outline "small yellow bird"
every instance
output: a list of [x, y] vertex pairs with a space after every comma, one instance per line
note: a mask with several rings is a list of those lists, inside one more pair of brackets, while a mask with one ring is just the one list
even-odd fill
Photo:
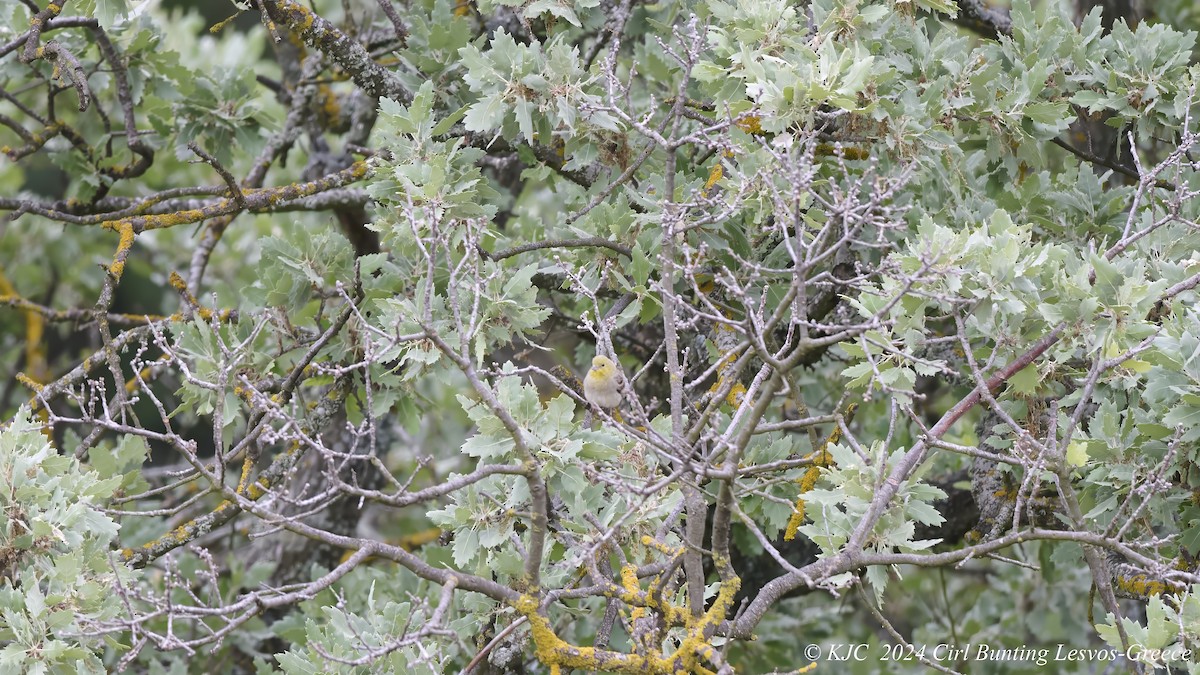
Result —
[[620, 405], [622, 398], [620, 369], [612, 360], [605, 356], [597, 354], [593, 359], [591, 368], [584, 379], [584, 392], [587, 400], [605, 409], [613, 409]]

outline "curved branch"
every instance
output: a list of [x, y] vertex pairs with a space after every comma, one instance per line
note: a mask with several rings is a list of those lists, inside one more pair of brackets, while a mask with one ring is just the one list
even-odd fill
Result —
[[581, 238], [550, 240], [541, 241], [517, 246], [492, 253], [480, 249], [480, 253], [485, 259], [497, 261], [531, 251], [550, 248], [573, 248], [594, 247], [607, 248], [626, 257], [631, 257], [631, 248], [601, 237], [591, 237], [589, 238]]

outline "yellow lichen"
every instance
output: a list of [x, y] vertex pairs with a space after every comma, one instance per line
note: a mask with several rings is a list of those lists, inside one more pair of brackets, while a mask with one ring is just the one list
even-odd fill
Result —
[[636, 568], [632, 565], [627, 564], [622, 567], [621, 572], [621, 579], [623, 588], [630, 594], [635, 594], [641, 589], [636, 574]]
[[[810, 459], [812, 464], [797, 481], [799, 488], [799, 495], [794, 505], [793, 512], [785, 528], [784, 541], [793, 541], [805, 517], [805, 504], [803, 495], [812, 490], [819, 478], [821, 468], [832, 466], [832, 458], [828, 451], [829, 445], [837, 443], [841, 436], [841, 425], [837, 425], [833, 429], [826, 440], [819, 449], [810, 454], [806, 459]], [[856, 408], [856, 404], [850, 404], [843, 415], [847, 423], [852, 419]]]
[[127, 220], [121, 220], [111, 224], [111, 228], [119, 232], [120, 237], [117, 249], [114, 255], [113, 261], [109, 268], [110, 272], [114, 278], [120, 279], [123, 273], [126, 259], [134, 240], [135, 234], [132, 224]]
[[240, 495], [246, 493], [250, 472], [254, 464], [248, 454], [243, 461], [242, 468], [239, 477], [239, 481], [236, 490]]
[[746, 387], [739, 382], [733, 385], [726, 397], [726, 403], [732, 407], [736, 407], [740, 406], [747, 391]]
[[747, 115], [739, 120], [735, 123], [738, 128], [753, 135], [760, 135], [765, 133], [761, 126], [761, 118], [757, 115]]
[[210, 27], [208, 31], [212, 34], [218, 34], [230, 23], [235, 20], [241, 15], [241, 11], [236, 13]]
[[839, 156], [851, 160], [862, 160], [870, 158], [869, 151], [854, 147], [838, 147], [832, 144], [826, 143], [821, 143], [816, 146], [815, 152], [816, 156]]
[[683, 554], [686, 549], [682, 546], [670, 546], [655, 539], [649, 535], [643, 535], [641, 539], [641, 543], [646, 546], [651, 547], [663, 554], [670, 557], [676, 557]]
[[17, 381], [28, 388], [36, 392], [40, 392], [44, 387], [43, 385], [33, 380], [23, 372], [17, 372], [16, 377]]
[[720, 160], [713, 165], [702, 191], [702, 194], [706, 196], [708, 195], [711, 189], [723, 176], [723, 167]]
[[1114, 579], [1115, 585], [1121, 590], [1133, 596], [1144, 598], [1165, 593], [1168, 589], [1164, 582], [1150, 578], [1143, 573], [1127, 577], [1116, 575]]

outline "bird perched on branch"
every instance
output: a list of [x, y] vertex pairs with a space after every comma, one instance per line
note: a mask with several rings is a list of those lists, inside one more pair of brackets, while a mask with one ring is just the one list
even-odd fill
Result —
[[613, 409], [620, 405], [622, 398], [621, 382], [622, 378], [619, 366], [611, 359], [598, 353], [593, 359], [591, 368], [584, 379], [584, 393], [587, 400], [602, 408], [609, 410]]

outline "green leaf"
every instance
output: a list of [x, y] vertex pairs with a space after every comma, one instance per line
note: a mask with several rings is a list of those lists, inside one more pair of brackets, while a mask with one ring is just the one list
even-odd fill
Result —
[[1040, 380], [1040, 374], [1036, 363], [1033, 363], [1020, 370], [1009, 378], [1007, 382], [1009, 390], [1017, 395], [1024, 396], [1032, 395], [1037, 391]]
[[431, 131], [431, 135], [435, 137], [443, 136], [451, 130], [453, 126], [465, 117], [470, 106], [464, 105], [440, 121]]
[[128, 0], [95, 0], [96, 4], [96, 17], [99, 21], [102, 28], [110, 30], [120, 21], [127, 17], [129, 8]]
[[1065, 459], [1070, 466], [1081, 467], [1087, 464], [1089, 458], [1087, 448], [1087, 443], [1083, 441], [1077, 440], [1070, 443], [1067, 448], [1065, 454]]

